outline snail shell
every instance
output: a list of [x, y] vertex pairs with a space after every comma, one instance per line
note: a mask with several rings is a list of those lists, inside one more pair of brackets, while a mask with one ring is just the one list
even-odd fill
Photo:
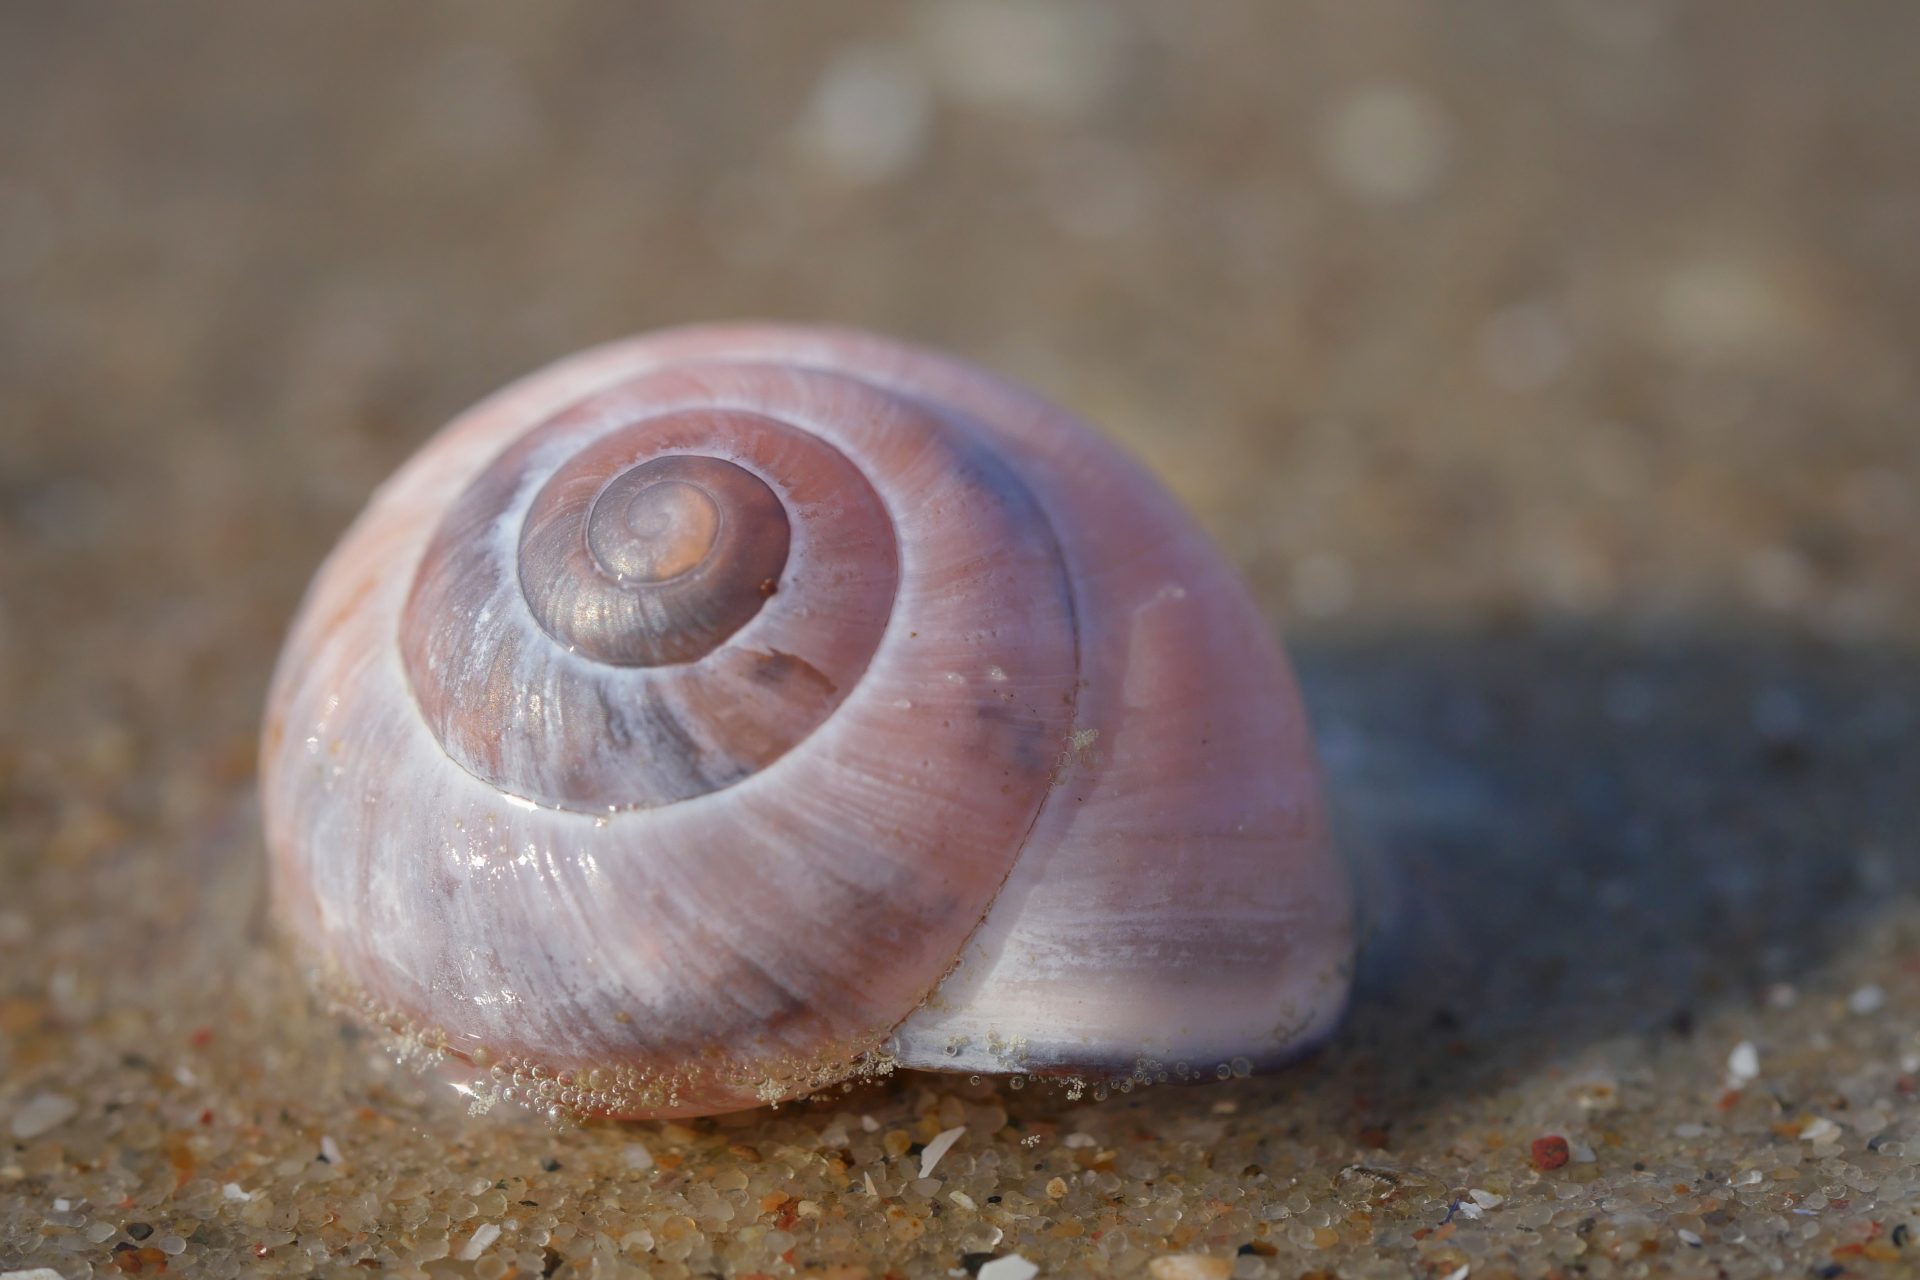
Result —
[[1351, 888], [1330, 844], [1307, 725], [1285, 661], [1235, 573], [1162, 489], [1092, 430], [1030, 394], [960, 362], [857, 332], [748, 325], [667, 331], [580, 353], [507, 388], [450, 424], [378, 492], [311, 584], [276, 672], [266, 717], [261, 780], [277, 917], [333, 986], [467, 1075], [509, 1079], [517, 1098], [576, 1112], [656, 1117], [720, 1112], [796, 1096], [872, 1063], [986, 1072], [1108, 1072], [1141, 1062], [1274, 1064], [1323, 1038], [1344, 1005], [1353, 950]]

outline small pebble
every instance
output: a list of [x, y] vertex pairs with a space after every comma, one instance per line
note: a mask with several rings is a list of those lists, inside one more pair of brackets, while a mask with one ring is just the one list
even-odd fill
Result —
[[1045, 116], [1069, 117], [1091, 112], [1123, 80], [1122, 25], [1115, 9], [1096, 0], [1054, 0], [1046, 5], [1013, 0], [947, 0], [941, 4], [914, 6], [922, 49], [939, 87], [948, 95], [971, 106], [1004, 110], [1026, 123]]
[[1839, 1137], [1842, 1131], [1836, 1123], [1824, 1117], [1815, 1119], [1800, 1130], [1798, 1137], [1803, 1141], [1814, 1142], [1828, 1141]]
[[1196, 1254], [1177, 1254], [1153, 1259], [1147, 1267], [1152, 1280], [1228, 1280], [1234, 1270], [1231, 1258]]
[[881, 45], [858, 45], [837, 53], [822, 73], [801, 119], [797, 139], [804, 153], [845, 181], [861, 185], [878, 183], [898, 176], [912, 167], [926, 147], [931, 113], [930, 90], [919, 68], [897, 50]]
[[1728, 1079], [1732, 1087], [1739, 1088], [1757, 1078], [1761, 1072], [1757, 1049], [1751, 1041], [1741, 1041], [1730, 1053], [1727, 1064]]
[[495, 1223], [485, 1223], [476, 1228], [467, 1242], [461, 1249], [458, 1255], [458, 1261], [476, 1261], [485, 1251], [502, 1233], [502, 1227]]
[[941, 1158], [947, 1153], [966, 1131], [966, 1126], [962, 1125], [947, 1129], [936, 1135], [921, 1151], [919, 1174], [921, 1178], [929, 1177]]
[[1534, 1166], [1543, 1172], [1557, 1169], [1568, 1163], [1572, 1152], [1566, 1138], [1556, 1135], [1549, 1135], [1535, 1139], [1530, 1146], [1530, 1159]]
[[1847, 1004], [1850, 1011], [1857, 1015], [1870, 1015], [1883, 1007], [1886, 1000], [1886, 994], [1883, 988], [1876, 984], [1868, 984], [1857, 989], [1848, 998]]
[[10, 1131], [14, 1138], [25, 1141], [38, 1138], [70, 1120], [79, 1112], [79, 1105], [71, 1099], [55, 1093], [45, 1092], [33, 1096], [11, 1117]]
[[1365, 204], [1385, 206], [1403, 203], [1423, 195], [1440, 181], [1450, 166], [1453, 130], [1449, 120], [1434, 100], [1412, 85], [1387, 82], [1356, 87], [1337, 103], [1321, 134], [1322, 157], [1333, 179], [1352, 197]]
[[982, 1265], [978, 1273], [978, 1280], [1030, 1280], [1039, 1274], [1039, 1267], [1018, 1254], [1011, 1254], [988, 1261]]

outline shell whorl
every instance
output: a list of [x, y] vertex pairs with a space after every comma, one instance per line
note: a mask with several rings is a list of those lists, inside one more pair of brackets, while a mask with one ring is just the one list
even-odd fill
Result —
[[700, 454], [669, 454], [635, 461], [622, 440], [599, 452], [614, 454], [614, 466], [576, 457], [544, 486], [525, 519], [518, 551], [518, 585], [546, 634], [589, 660], [617, 666], [658, 666], [698, 661], [750, 620], [775, 590], [787, 560], [792, 530], [783, 505], [769, 484], [739, 464]]
[[591, 399], [536, 426], [497, 457], [457, 498], [426, 549], [401, 624], [401, 645], [412, 689], [434, 734], [453, 761], [505, 793], [551, 807], [604, 812], [661, 805], [724, 788], [773, 762], [818, 727], [863, 675], [892, 612], [900, 572], [892, 519], [867, 477], [830, 442], [767, 415], [733, 409], [686, 409], [654, 415], [644, 383]]

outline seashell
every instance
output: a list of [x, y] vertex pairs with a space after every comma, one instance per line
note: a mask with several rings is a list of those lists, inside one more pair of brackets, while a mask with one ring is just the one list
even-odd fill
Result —
[[571, 1112], [643, 1117], [716, 1113], [797, 1096], [861, 1070], [907, 1067], [1022, 1074], [1130, 1074], [1143, 1064], [1198, 1073], [1280, 1063], [1325, 1037], [1345, 1003], [1355, 945], [1351, 886], [1331, 845], [1308, 726], [1285, 660], [1232, 568], [1165, 491], [1094, 431], [1033, 395], [950, 358], [851, 331], [748, 325], [659, 332], [565, 358], [462, 414], [379, 490], [311, 584], [277, 668], [267, 711], [260, 772], [276, 917], [330, 988], [444, 1062], [468, 1086]]

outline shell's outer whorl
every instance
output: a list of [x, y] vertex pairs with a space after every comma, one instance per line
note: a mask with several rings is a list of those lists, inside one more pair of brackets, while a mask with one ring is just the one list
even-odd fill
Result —
[[1299, 692], [1271, 629], [1234, 570], [1164, 488], [1084, 423], [1023, 389], [938, 354], [854, 331], [741, 326], [677, 330], [582, 354], [580, 367], [645, 358], [666, 362], [723, 352], [732, 360], [775, 359], [852, 376], [949, 407], [987, 428], [1053, 522], [1074, 588], [1082, 651], [1075, 728], [1052, 795], [991, 912], [940, 989], [898, 1029], [895, 1056], [906, 1066], [975, 1071], [1132, 1068], [1141, 1058], [1202, 1067], [1239, 1057], [1274, 1066], [1321, 1042], [1345, 1009], [1355, 945], [1352, 884], [1331, 843], [1320, 772]]
[[[824, 1083], [885, 1038], [904, 1065], [998, 1071], [1283, 1058], [1325, 1035], [1344, 1003], [1353, 939], [1349, 884], [1329, 845], [1316, 766], [1297, 692], [1268, 627], [1230, 567], [1158, 484], [1073, 417], [968, 365], [865, 334], [774, 325], [672, 330], [581, 353], [512, 386], [455, 421], [383, 488], [314, 581], [274, 680], [261, 766], [278, 914], [342, 984], [468, 1061], [522, 1062], [573, 1080], [563, 1106], [628, 1114], [696, 1114], [753, 1105]], [[659, 447], [741, 465], [782, 498], [792, 537], [778, 590], [700, 660], [626, 667], [556, 651], [511, 574], [520, 511], [577, 448], [677, 414], [765, 418], [840, 455], [877, 496], [897, 553], [890, 610], [854, 590], [851, 623], [805, 607], [812, 587], [841, 587], [833, 557], [886, 544], [858, 515], [812, 520], [776, 467], [716, 445]], [[473, 633], [516, 610], [518, 631], [482, 655], [442, 639], [395, 642], [416, 576], [426, 593], [436, 527], [531, 430], [555, 437], [467, 536], [499, 554], [488, 569], [449, 573], [428, 613]], [[825, 674], [833, 689], [812, 702], [782, 673], [760, 694], [751, 671], [715, 659], [780, 653]], [[636, 773], [621, 752], [667, 724], [696, 726], [681, 765]], [[577, 688], [641, 693], [542, 729], [550, 697]], [[453, 768], [434, 731], [472, 716], [474, 769]], [[697, 696], [659, 690], [689, 672], [715, 681]], [[557, 735], [536, 753], [512, 745], [528, 728]], [[828, 555], [825, 538], [838, 527], [853, 539]], [[496, 792], [488, 771], [528, 785]]]

